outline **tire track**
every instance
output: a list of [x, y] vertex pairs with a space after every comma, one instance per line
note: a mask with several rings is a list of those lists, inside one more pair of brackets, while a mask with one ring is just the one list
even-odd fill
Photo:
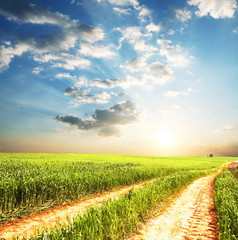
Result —
[[214, 200], [213, 196], [214, 190], [214, 180], [216, 175], [220, 173], [220, 170], [218, 173], [200, 178], [189, 185], [181, 194], [178, 198], [174, 200], [170, 206], [161, 214], [149, 219], [147, 223], [142, 227], [140, 231], [130, 236], [128, 240], [218, 240], [218, 234], [216, 222], [216, 213], [214, 209]]
[[137, 184], [121, 187], [105, 193], [98, 195], [93, 196], [87, 199], [75, 202], [65, 205], [60, 205], [41, 212], [36, 213], [24, 218], [5, 223], [0, 226], [0, 240], [6, 240], [16, 238], [20, 239], [25, 238], [30, 238], [31, 236], [35, 236], [44, 231], [44, 230], [53, 229], [60, 226], [64, 226], [73, 221], [76, 216], [83, 213], [88, 209], [96, 205], [100, 205], [107, 201], [111, 199], [114, 200], [118, 198], [122, 195], [127, 193], [132, 189], [136, 189], [141, 187], [154, 181], [154, 178]]

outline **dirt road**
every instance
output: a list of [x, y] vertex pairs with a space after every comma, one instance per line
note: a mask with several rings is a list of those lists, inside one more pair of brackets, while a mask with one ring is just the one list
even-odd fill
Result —
[[61, 225], [65, 225], [74, 219], [77, 214], [85, 212], [89, 208], [96, 205], [100, 205], [107, 200], [112, 199], [116, 199], [120, 196], [126, 193], [132, 189], [136, 189], [152, 182], [154, 180], [149, 180], [141, 183], [123, 187], [118, 188], [112, 191], [108, 192], [80, 201], [76, 202], [66, 205], [61, 205], [45, 211], [37, 213], [28, 217], [18, 220], [6, 223], [0, 226], [0, 239], [6, 239], [6, 240], [18, 237], [20, 239], [24, 237], [28, 238], [35, 235], [37, 233], [47, 229], [52, 229], [57, 226]]
[[[128, 240], [209, 240], [213, 240], [217, 239], [216, 214], [214, 208], [213, 194], [214, 190], [214, 185], [213, 185], [216, 174], [215, 174], [200, 178], [192, 183], [182, 192], [178, 198], [173, 201], [170, 205], [163, 213], [148, 220], [148, 221], [139, 232], [129, 237]], [[102, 204], [105, 201], [111, 199], [117, 199], [120, 195], [124, 194], [133, 188], [136, 189], [153, 181], [147, 181], [142, 183], [130, 186], [122, 187], [113, 191], [94, 196], [88, 199], [70, 204], [56, 207], [40, 213], [15, 221], [3, 224], [0, 228], [0, 239], [12, 239], [13, 237], [26, 238], [36, 235], [36, 233], [47, 229], [51, 229], [60, 225], [65, 225], [71, 221], [77, 214], [85, 212], [89, 208], [93, 206]]]
[[148, 220], [148, 222], [143, 226], [139, 232], [129, 237], [128, 240], [213, 240], [218, 239], [218, 235], [216, 223], [216, 214], [214, 208], [214, 202], [213, 198], [214, 188], [214, 179], [216, 175], [215, 174], [200, 178], [189, 185], [181, 194], [178, 198], [173, 201], [170, 205], [163, 213]]

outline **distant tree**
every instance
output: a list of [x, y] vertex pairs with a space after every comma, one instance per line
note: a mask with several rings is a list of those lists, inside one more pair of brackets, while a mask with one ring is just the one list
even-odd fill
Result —
[[209, 157], [213, 157], [213, 154], [210, 154]]

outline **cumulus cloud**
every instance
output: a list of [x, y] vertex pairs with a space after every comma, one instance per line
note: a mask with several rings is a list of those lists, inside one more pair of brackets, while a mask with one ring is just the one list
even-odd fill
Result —
[[185, 22], [189, 20], [189, 18], [190, 20], [192, 16], [192, 12], [188, 10], [184, 9], [177, 9], [175, 10], [176, 18], [183, 22]]
[[27, 45], [25, 44], [18, 44], [14, 47], [2, 46], [0, 46], [0, 71], [3, 71], [7, 69], [8, 68], [11, 61], [14, 57], [15, 56], [20, 56], [29, 49]]
[[[64, 68], [68, 70], [73, 70], [76, 68], [86, 68], [90, 65], [90, 61], [76, 55], [71, 54], [64, 52], [75, 47], [78, 41], [85, 41], [89, 43], [94, 43], [103, 39], [105, 34], [101, 28], [84, 25], [80, 25], [77, 20], [70, 19], [69, 16], [56, 12], [51, 12], [45, 9], [36, 7], [32, 4], [28, 4], [20, 0], [2, 0], [0, 3], [0, 15], [4, 16], [10, 21], [15, 21], [20, 23], [41, 24], [48, 24], [57, 26], [58, 29], [56, 29], [47, 35], [36, 35], [28, 34], [24, 36], [17, 34], [14, 35], [16, 39], [15, 44], [10, 43], [1, 46], [1, 53], [0, 58], [1, 62], [0, 67], [1, 71], [6, 70], [14, 56], [19, 56], [28, 51], [34, 54], [34, 60], [41, 62], [51, 62], [52, 66]], [[53, 64], [55, 60], [60, 61]]]
[[157, 48], [152, 45], [147, 44], [146, 45], [145, 40], [140, 40], [133, 45], [135, 46], [133, 46], [136, 51], [141, 52], [154, 52], [158, 50]]
[[157, 25], [153, 23], [150, 23], [150, 24], [146, 26], [147, 31], [150, 32], [160, 32], [162, 29], [162, 24], [157, 24]]
[[147, 18], [150, 18], [151, 16], [151, 12], [148, 8], [144, 6], [141, 6], [136, 9], [139, 10], [139, 19], [143, 22], [145, 22]]
[[88, 86], [88, 81], [86, 77], [84, 76], [82, 76], [78, 77], [74, 75], [70, 75], [69, 73], [59, 73], [54, 76], [59, 79], [63, 79], [65, 78], [70, 80], [73, 81], [76, 86], [86, 86], [84, 87]]
[[134, 58], [130, 60], [126, 61], [127, 62], [119, 67], [124, 68], [130, 71], [131, 72], [139, 72], [146, 67], [147, 63], [147, 59], [152, 55], [149, 54], [144, 54], [143, 56]]
[[158, 50], [157, 48], [152, 45], [146, 44], [146, 42], [145, 40], [152, 37], [152, 33], [142, 33], [143, 28], [135, 26], [134, 27], [130, 27], [122, 29], [123, 28], [116, 28], [113, 30], [121, 32], [122, 36], [119, 40], [119, 47], [117, 48], [121, 48], [123, 42], [126, 42], [130, 44], [136, 51], [143, 52], [153, 52]]
[[144, 36], [141, 31], [141, 28], [136, 26], [132, 27], [129, 27], [124, 29], [120, 28], [116, 28], [113, 30], [118, 31], [122, 33], [122, 37], [119, 40], [120, 43], [124, 42], [122, 41], [127, 41], [132, 44], [135, 44], [140, 38], [140, 37]]
[[127, 77], [128, 81], [126, 81], [132, 84], [130, 85], [141, 85], [155, 83], [159, 84], [163, 84], [172, 79], [173, 77], [173, 70], [169, 66], [162, 63], [158, 61], [150, 62], [148, 61], [151, 56], [154, 54], [148, 53], [140, 57], [133, 58], [132, 60], [128, 61], [123, 65], [121, 65], [121, 68], [123, 68], [131, 72], [131, 73], [135, 73], [138, 74], [134, 76], [128, 75]]
[[109, 99], [111, 98], [111, 94], [107, 93], [108, 92], [103, 91], [96, 93], [90, 93], [90, 89], [85, 89], [81, 90], [79, 87], [75, 86], [72, 86], [65, 89], [64, 95], [68, 95], [72, 97], [73, 97], [73, 102], [70, 103], [72, 103], [74, 107], [78, 107], [80, 105], [85, 104], [89, 104], [93, 103], [98, 104], [103, 104], [108, 103]]
[[235, 11], [237, 7], [237, 3], [236, 0], [190, 0], [188, 2], [188, 4], [192, 6], [196, 6], [198, 9], [195, 13], [197, 16], [202, 17], [210, 15], [212, 17], [217, 19], [220, 18], [232, 18], [234, 15]]
[[187, 56], [184, 52], [181, 46], [177, 44], [178, 45], [171, 45], [172, 43], [172, 41], [164, 39], [158, 39], [157, 42], [160, 46], [160, 54], [161, 56], [165, 56], [168, 62], [175, 66], [184, 66], [188, 64], [189, 62], [190, 57]]
[[104, 39], [105, 35], [105, 34], [102, 29], [98, 27], [94, 27], [86, 25], [78, 25], [67, 29], [66, 34], [77, 37], [77, 39], [81, 39], [88, 42], [93, 43]]
[[112, 88], [116, 88], [116, 87], [120, 86], [120, 79], [106, 79], [102, 80], [102, 79], [97, 78], [93, 80], [90, 84], [90, 86], [95, 87], [108, 89]]
[[137, 109], [135, 105], [132, 101], [127, 100], [127, 101], [114, 105], [107, 109], [100, 110], [96, 109], [90, 120], [84, 120], [80, 118], [73, 116], [62, 116], [60, 115], [56, 116], [55, 120], [69, 124], [76, 127], [80, 130], [99, 129], [99, 136], [114, 136], [119, 134], [118, 126], [122, 125], [126, 125], [135, 122], [138, 118], [138, 114]]
[[[125, 68], [126, 68], [132, 72], [136, 72], [136, 75], [132, 75], [128, 74], [124, 78], [118, 79], [100, 79], [98, 78], [93, 80], [90, 84], [90, 86], [101, 88], [107, 88], [107, 89], [119, 87], [126, 89], [133, 86], [143, 86], [152, 84], [156, 83], [157, 84], [163, 84], [169, 81], [173, 78], [173, 70], [169, 67], [159, 62], [154, 62], [146, 65], [142, 60], [135, 59], [130, 62], [128, 66], [121, 66]], [[137, 70], [139, 71], [136, 71], [136, 66], [140, 66], [139, 65], [140, 65], [144, 67]]]
[[69, 16], [63, 14], [58, 12], [51, 12], [46, 9], [36, 7], [32, 4], [28, 4], [20, 0], [0, 0], [0, 15], [6, 16], [7, 20], [20, 22], [24, 23], [39, 24], [49, 24], [56, 25], [63, 30], [64, 34], [66, 30], [66, 35], [72, 37], [70, 36], [75, 36], [80, 37], [89, 42], [94, 42], [100, 40], [104, 38], [104, 33], [100, 28], [96, 28], [86, 25], [80, 25], [77, 20], [70, 19]]
[[52, 24], [61, 26], [62, 24], [67, 27], [77, 23], [75, 22], [77, 21], [73, 21], [66, 15], [62, 14], [58, 12], [49, 12], [48, 10], [42, 9], [38, 9], [32, 4], [28, 4], [20, 0], [1, 0], [0, 5], [0, 14], [4, 16], [8, 19], [12, 21], [16, 21], [25, 23], [40, 24]]
[[59, 73], [54, 76], [59, 79], [66, 78], [70, 79], [71, 80], [75, 80], [76, 78], [76, 76], [73, 76], [68, 73]]
[[88, 43], [81, 43], [79, 53], [83, 55], [92, 57], [97, 58], [111, 58], [117, 54], [115, 52], [111, 50], [109, 46], [97, 45], [92, 45]]
[[144, 79], [149, 82], [154, 82], [158, 84], [163, 84], [169, 81], [173, 78], [173, 71], [170, 67], [165, 65], [160, 62], [154, 62], [149, 65], [148, 66], [146, 70], [146, 74], [143, 75]]
[[144, 80], [139, 76], [140, 77], [128, 75], [124, 78], [118, 79], [100, 79], [98, 78], [93, 80], [90, 84], [90, 86], [101, 88], [109, 89], [114, 88], [120, 87], [121, 88], [126, 89], [132, 86], [140, 86], [144, 85]]
[[49, 53], [40, 55], [40, 54], [35, 55], [33, 59], [38, 62], [43, 63], [49, 62], [53, 68], [54, 67], [63, 68], [67, 70], [73, 70], [77, 68], [81, 69], [85, 69], [89, 67], [91, 65], [91, 61], [89, 60], [76, 55], [68, 54], [70, 53], [62, 52], [64, 53], [57, 54], [53, 54]]

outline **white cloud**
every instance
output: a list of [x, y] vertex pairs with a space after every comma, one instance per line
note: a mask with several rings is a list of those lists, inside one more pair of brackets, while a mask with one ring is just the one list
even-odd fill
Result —
[[153, 52], [158, 51], [158, 48], [157, 48], [152, 45], [147, 44], [146, 45], [145, 40], [140, 40], [133, 45], [135, 46], [133, 46], [136, 51], [143, 52]]
[[66, 15], [62, 14], [58, 12], [51, 12], [45, 9], [36, 8], [33, 4], [29, 4], [22, 2], [24, 1], [8, 0], [1, 0], [0, 13], [1, 15], [6, 16], [8, 20], [21, 22], [25, 23], [40, 24], [52, 24], [65, 27], [69, 27], [73, 26], [77, 24], [77, 20], [72, 20]]
[[86, 77], [82, 76], [79, 77], [70, 75], [69, 73], [59, 73], [54, 76], [59, 79], [65, 78], [69, 79], [74, 82], [75, 85], [78, 86], [86, 86], [84, 87], [88, 86], [88, 81]]
[[236, 34], [238, 33], [238, 27], [236, 27], [232, 32]]
[[82, 58], [76, 55], [74, 55], [67, 53], [63, 53], [59, 54], [50, 54], [36, 55], [34, 56], [34, 60], [42, 63], [50, 62], [53, 68], [54, 67], [63, 68], [67, 70], [73, 70], [77, 68], [82, 69], [87, 69], [91, 64], [91, 62], [87, 59]]
[[109, 46], [96, 45], [92, 45], [88, 43], [81, 43], [80, 46], [79, 53], [83, 55], [92, 57], [97, 58], [111, 58], [117, 54], [111, 50]]
[[235, 11], [237, 7], [237, 3], [236, 0], [189, 0], [188, 3], [189, 5], [198, 7], [199, 10], [196, 11], [195, 14], [200, 17], [208, 16], [209, 15], [214, 18], [218, 19], [219, 18], [232, 18], [234, 15]]
[[81, 90], [78, 86], [72, 86], [65, 89], [64, 95], [73, 97], [73, 101], [70, 103], [75, 107], [77, 107], [83, 104], [89, 104], [93, 103], [98, 104], [103, 104], [108, 103], [109, 99], [111, 98], [111, 94], [107, 93], [108, 92], [103, 91], [96, 93], [90, 93], [91, 90], [89, 89], [85, 89]]
[[130, 13], [130, 9], [126, 9], [115, 7], [112, 9], [119, 14], [125, 15], [129, 15]]
[[88, 86], [88, 81], [86, 77], [84, 76], [80, 76], [80, 78], [79, 76], [75, 82], [75, 85], [78, 86]]
[[[65, 52], [75, 47], [79, 41], [85, 41], [89, 43], [94, 43], [104, 39], [105, 34], [101, 28], [84, 25], [80, 25], [77, 20], [70, 19], [69, 16], [56, 12], [51, 12], [42, 8], [36, 8], [34, 5], [25, 3], [21, 1], [15, 4], [15, 0], [2, 0], [0, 6], [0, 15], [2, 15], [11, 21], [15, 21], [23, 23], [40, 24], [47, 24], [56, 25], [61, 31], [53, 30], [50, 34], [42, 36], [29, 34], [24, 37], [24, 39], [16, 34], [16, 45], [12, 47], [10, 42], [6, 45], [1, 46], [0, 65], [0, 70], [2, 71], [7, 69], [14, 56], [19, 56], [27, 51], [32, 52], [35, 60], [41, 62], [50, 62], [55, 67], [61, 67], [65, 69], [72, 70], [76, 68], [87, 68], [91, 64], [89, 60], [81, 58], [71, 52], [68, 56]], [[106, 55], [111, 54], [107, 48], [103, 50], [107, 50]]]
[[108, 102], [111, 97], [112, 96], [108, 93], [103, 91], [98, 93], [93, 94], [84, 94], [87, 92], [85, 89], [85, 93], [83, 92], [82, 96], [80, 95], [78, 95], [72, 103], [74, 106], [75, 107], [79, 106], [83, 104], [89, 104], [93, 103], [98, 104], [104, 104], [108, 103]]
[[138, 113], [136, 105], [131, 101], [127, 100], [127, 101], [116, 104], [109, 108], [100, 110], [96, 109], [90, 120], [85, 120], [74, 116], [68, 115], [65, 116], [59, 115], [55, 117], [55, 120], [77, 127], [77, 129], [82, 131], [94, 129], [100, 129], [99, 135], [105, 137], [119, 135], [119, 131], [118, 126], [130, 124], [135, 122], [138, 118], [139, 113]]
[[20, 56], [25, 52], [29, 50], [29, 48], [26, 44], [22, 43], [18, 43], [15, 47], [7, 47], [3, 45], [4, 46], [0, 46], [0, 72], [6, 70], [8, 68], [11, 61], [14, 57], [15, 56]]
[[171, 90], [164, 93], [164, 96], [168, 97], [172, 97], [185, 96], [189, 94], [190, 92], [195, 91], [191, 88], [187, 88], [186, 90], [182, 91], [173, 91]]
[[144, 71], [142, 70], [146, 67], [147, 63], [147, 59], [152, 55], [148, 54], [144, 54], [143, 56], [134, 58], [132, 60], [128, 61], [127, 60], [125, 64], [120, 66], [122, 68], [129, 70], [131, 72], [137, 72]]
[[137, 8], [139, 11], [139, 19], [143, 22], [147, 21], [146, 20], [146, 18], [150, 18], [151, 16], [151, 12], [148, 8], [144, 6], [141, 6]]
[[[136, 0], [107, 0], [107, 2], [109, 2], [111, 4], [121, 6], [128, 6], [132, 5], [135, 6], [139, 5], [139, 2]], [[99, 2], [101, 2], [101, 0], [96, 0]]]
[[152, 37], [152, 33], [142, 33], [142, 30], [144, 30], [140, 27], [129, 27], [124, 29], [118, 28], [114, 29], [115, 31], [119, 31], [122, 33], [122, 37], [119, 40], [119, 47], [117, 48], [121, 48], [123, 42], [125, 41], [129, 43], [134, 49], [135, 50], [141, 52], [153, 52], [158, 50], [157, 48], [152, 45], [147, 44], [145, 40]]
[[121, 88], [126, 89], [132, 86], [141, 86], [145, 84], [144, 79], [140, 76], [136, 76], [128, 75], [124, 78], [120, 79], [105, 79], [103, 80], [98, 78], [93, 80], [90, 84], [90, 86], [95, 87], [108, 89], [120, 87]]
[[176, 97], [181, 95], [181, 92], [175, 91], [170, 90], [170, 91], [165, 92], [164, 95], [164, 96], [169, 97]]
[[96, 27], [92, 27], [85, 25], [81, 25], [75, 28], [72, 28], [67, 31], [68, 34], [72, 34], [74, 36], [78, 36], [79, 40], [81, 37], [82, 39], [91, 43], [93, 43], [104, 39], [105, 35], [105, 34], [101, 28]]
[[173, 78], [173, 70], [169, 67], [159, 62], [154, 62], [149, 65], [148, 66], [146, 70], [146, 74], [143, 75], [146, 81], [151, 82], [153, 82], [159, 84], [164, 84], [169, 81]]
[[34, 69], [33, 67], [32, 73], [38, 75], [42, 70], [43, 72], [43, 68], [41, 67], [35, 67]]
[[167, 33], [169, 35], [174, 35], [175, 33], [176, 32], [172, 29], [169, 29]]
[[160, 24], [157, 25], [153, 23], [150, 23], [150, 24], [146, 26], [147, 31], [150, 32], [160, 32], [162, 29], [162, 25]]
[[[132, 81], [131, 79], [127, 81], [134, 85], [142, 85], [154, 83], [161, 84], [163, 84], [169, 81], [173, 78], [173, 71], [170, 67], [165, 65], [158, 61], [153, 61], [155, 62], [148, 63], [148, 59], [153, 55], [149, 53], [139, 57], [138, 57], [126, 62], [124, 65], [120, 65], [122, 66], [120, 67], [128, 70], [133, 73], [137, 73], [137, 76], [130, 76], [130, 78], [135, 79]], [[137, 79], [136, 81], [134, 80]]]
[[176, 9], [175, 12], [177, 19], [178, 19], [183, 22], [185, 22], [189, 20], [189, 18], [190, 20], [192, 16], [192, 12], [188, 10], [184, 9]]
[[76, 76], [73, 76], [68, 73], [59, 73], [54, 76], [59, 79], [66, 78], [73, 80], [77, 79], [76, 78]]
[[141, 31], [141, 28], [136, 26], [132, 27], [129, 27], [124, 29], [118, 28], [113, 29], [116, 31], [118, 31], [122, 33], [122, 37], [119, 40], [120, 45], [123, 41], [127, 41], [131, 44], [133, 45], [143, 36], [144, 36]]
[[157, 42], [160, 46], [160, 54], [163, 56], [165, 56], [168, 62], [175, 66], [184, 66], [188, 64], [191, 57], [188, 57], [183, 51], [183, 50], [180, 45], [174, 45], [176, 46], [171, 45], [172, 43], [172, 41], [164, 39], [161, 39], [157, 40]]
[[133, 73], [136, 73], [136, 75], [131, 75], [129, 74], [123, 78], [119, 79], [94, 79], [90, 84], [90, 86], [101, 88], [107, 88], [107, 89], [119, 87], [126, 89], [133, 86], [143, 86], [153, 84], [163, 84], [169, 81], [173, 78], [173, 72], [171, 68], [159, 62], [154, 62], [149, 64], [147, 63], [146, 65], [146, 59], [140, 58], [135, 58], [128, 62], [126, 62], [126, 64], [122, 66], [121, 67], [126, 69]]
[[139, 15], [140, 17], [147, 16], [151, 14], [151, 12], [147, 7], [143, 6], [139, 8], [141, 9], [140, 10]]

